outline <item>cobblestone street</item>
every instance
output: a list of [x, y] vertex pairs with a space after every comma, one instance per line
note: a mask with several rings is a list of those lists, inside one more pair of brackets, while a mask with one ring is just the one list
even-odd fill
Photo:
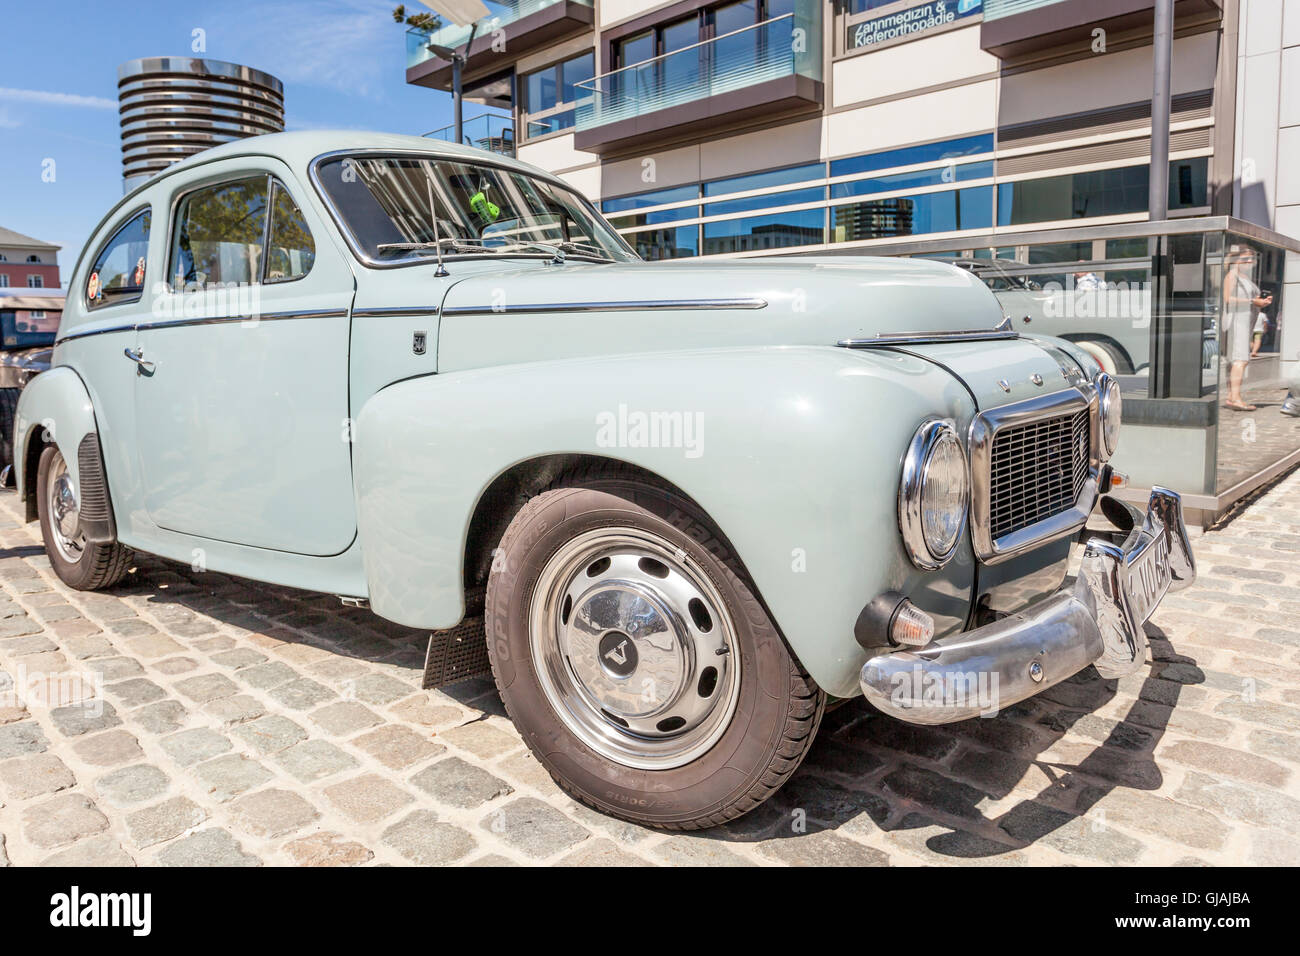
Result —
[[[1299, 864], [1300, 860], [1300, 472], [1295, 472], [1220, 530], [1193, 539], [1201, 575], [1194, 589], [1169, 596], [1148, 625], [1155, 662], [1130, 680], [1102, 681], [1092, 669], [996, 717], [933, 730], [897, 723], [856, 700], [829, 713], [808, 761], [773, 801], [727, 828], [698, 835], [665, 834], [614, 821], [576, 805], [553, 784], [508, 723], [490, 681], [468, 681], [445, 692], [420, 690], [426, 633], [400, 628], [330, 597], [266, 586], [144, 557], [126, 583], [108, 593], [72, 592], [56, 580], [41, 549], [38, 524], [23, 525], [15, 495], [0, 496], [0, 865], [661, 864]], [[50, 707], [29, 692], [34, 676], [79, 672], [102, 676], [102, 708]]]

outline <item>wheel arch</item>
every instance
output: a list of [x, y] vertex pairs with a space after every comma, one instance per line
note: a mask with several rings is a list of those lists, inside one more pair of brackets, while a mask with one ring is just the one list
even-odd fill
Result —
[[[82, 492], [81, 450], [87, 436], [95, 436], [94, 452], [98, 460], [99, 454], [96, 420], [92, 400], [80, 376], [71, 367], [61, 366], [38, 375], [24, 388], [19, 401], [15, 426], [15, 463], [21, 462], [21, 468], [16, 468], [17, 491], [25, 506], [26, 521], [37, 521], [37, 475], [41, 456], [49, 443], [54, 443], [62, 454], [79, 496]], [[102, 480], [102, 461], [86, 464], [97, 469]], [[106, 503], [111, 517], [111, 501]]]

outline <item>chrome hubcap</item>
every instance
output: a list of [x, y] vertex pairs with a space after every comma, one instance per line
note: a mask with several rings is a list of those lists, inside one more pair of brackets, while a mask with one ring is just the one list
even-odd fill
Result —
[[48, 504], [55, 547], [66, 561], [76, 564], [84, 551], [86, 541], [79, 524], [79, 504], [64, 460], [60, 454], [56, 459], [49, 483], [49, 500]]
[[593, 750], [622, 764], [643, 769], [665, 769], [685, 764], [706, 752], [724, 732], [734, 712], [740, 684], [733, 625], [719, 594], [705, 575], [684, 552], [658, 536], [641, 530], [614, 528], [589, 532], [570, 541], [548, 562], [537, 582], [530, 611], [530, 642], [543, 690], [564, 724]]

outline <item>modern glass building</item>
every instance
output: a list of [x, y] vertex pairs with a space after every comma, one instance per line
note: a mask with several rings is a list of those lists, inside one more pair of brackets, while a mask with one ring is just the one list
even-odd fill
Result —
[[[1300, 167], [1286, 157], [1300, 154], [1300, 4], [1273, 0], [1176, 0], [1174, 11], [1168, 222], [1150, 223], [1147, 209], [1151, 145], [1153, 0], [731, 0], [727, 2], [628, 0], [522, 0], [496, 3], [468, 46], [469, 29], [446, 27], [433, 42], [466, 52], [466, 95], [489, 108], [510, 133], [478, 138], [559, 175], [587, 194], [646, 259], [788, 255], [921, 255], [946, 257], [987, 281], [1020, 328], [1074, 337], [1123, 380], [1132, 435], [1134, 485], [1174, 481], [1208, 520], [1272, 469], [1300, 462], [1300, 422], [1278, 414], [1286, 385], [1300, 377], [1300, 320], [1287, 321], [1287, 308], [1299, 309]], [[407, 81], [447, 90], [451, 71], [417, 30], [409, 36]]]

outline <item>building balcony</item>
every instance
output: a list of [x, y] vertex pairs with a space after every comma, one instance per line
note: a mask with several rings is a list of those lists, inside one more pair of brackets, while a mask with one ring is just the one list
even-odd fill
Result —
[[[594, 18], [594, 0], [484, 0], [491, 14], [478, 21], [464, 69], [468, 76], [502, 64], [501, 40], [513, 59], [583, 29], [591, 29]], [[406, 78], [408, 83], [444, 90], [451, 89], [451, 62], [439, 57], [428, 47], [435, 46], [459, 50], [469, 44], [472, 27], [449, 24], [430, 32], [414, 29], [407, 31], [407, 61]]]
[[820, 11], [815, 4], [799, 4], [811, 13], [786, 15], [593, 78], [577, 85], [590, 95], [580, 96], [576, 111], [574, 144], [577, 149], [602, 154], [645, 148], [649, 144], [665, 144], [673, 140], [771, 122], [775, 118], [819, 109], [823, 101]]
[[[1154, 0], [984, 0], [980, 40], [984, 50], [1002, 59], [1010, 59], [1044, 50], [1091, 42], [1094, 30], [1100, 28], [1113, 35], [1128, 31], [1153, 31]], [[1179, 25], [1202, 20], [1222, 20], [1222, 0], [1176, 0], [1174, 7], [1175, 22]]]
[[[510, 117], [493, 114], [481, 114], [463, 121], [461, 143], [465, 145], [512, 157], [515, 155], [515, 144], [513, 122]], [[425, 134], [426, 137], [447, 142], [455, 142], [454, 124]]]

